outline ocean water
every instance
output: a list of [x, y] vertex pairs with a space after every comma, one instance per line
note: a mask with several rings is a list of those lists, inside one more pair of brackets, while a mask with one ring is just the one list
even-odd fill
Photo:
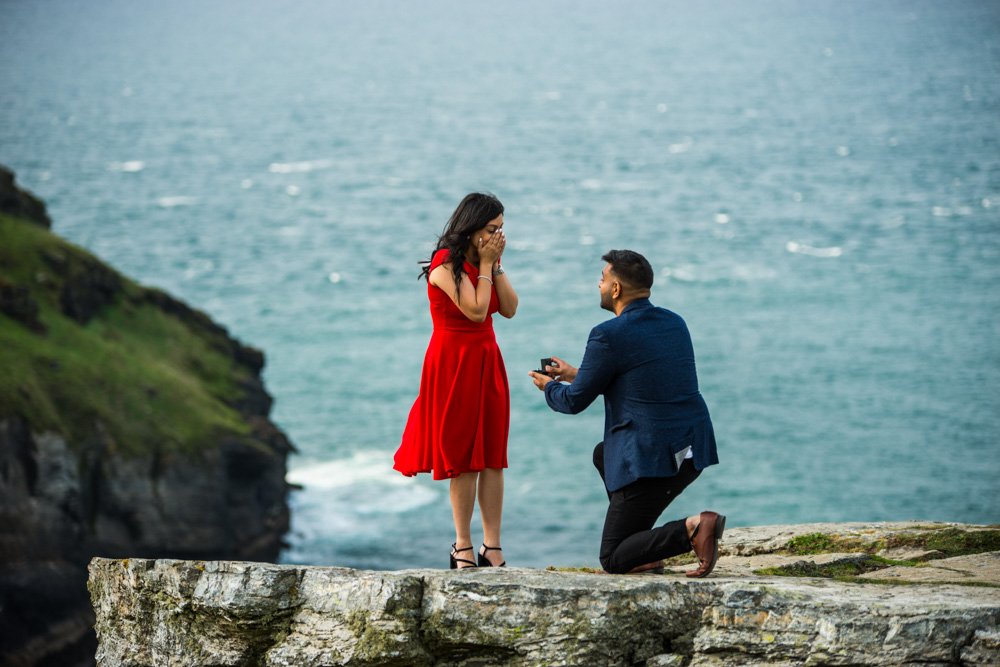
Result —
[[667, 519], [711, 508], [729, 515], [729, 526], [787, 522], [921, 519], [1000, 523], [1000, 5], [995, 2], [506, 2], [494, 7], [441, 1], [410, 3], [340, 1], [169, 3], [40, 1], [0, 3], [0, 160], [48, 203], [55, 229], [146, 284], [165, 287], [267, 352], [266, 384], [276, 399], [273, 417], [300, 448], [290, 462], [294, 519], [285, 561], [376, 568], [443, 566], [452, 536], [446, 484], [398, 476], [390, 466], [417, 384], [431, 325], [418, 269], [456, 203], [468, 190], [491, 190], [505, 202], [509, 245], [503, 261], [522, 301], [516, 318], [494, 323], [510, 376], [512, 406], [503, 545], [511, 565], [595, 565], [606, 499], [589, 459], [604, 422], [600, 402], [575, 418], [550, 412], [525, 374], [552, 353], [578, 363], [589, 329], [609, 315], [598, 308], [597, 282], [605, 250], [626, 247], [645, 253], [656, 270], [653, 300], [684, 315], [694, 338], [702, 390], [714, 417], [722, 464], [709, 469], [665, 514]]

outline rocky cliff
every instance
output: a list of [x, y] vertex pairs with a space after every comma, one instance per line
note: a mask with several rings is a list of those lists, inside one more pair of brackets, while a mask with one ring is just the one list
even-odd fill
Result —
[[0, 168], [0, 665], [92, 665], [96, 644], [86, 586], [86, 563], [94, 556], [275, 560], [289, 523], [285, 459], [293, 446], [268, 417], [272, 401], [260, 379], [264, 354], [235, 340], [209, 317], [161, 291], [140, 286], [80, 248], [51, 233], [44, 203], [15, 186], [12, 173]]
[[169, 665], [365, 666], [442, 665], [725, 666], [750, 665], [1000, 665], [1000, 531], [993, 527], [924, 523], [785, 526], [729, 530], [716, 575], [695, 581], [679, 575], [687, 566], [676, 564], [660, 575], [606, 575], [588, 571], [543, 571], [511, 568], [462, 571], [422, 570], [383, 572], [231, 562], [96, 559], [91, 563], [89, 587], [97, 614], [98, 664], [103, 667]]

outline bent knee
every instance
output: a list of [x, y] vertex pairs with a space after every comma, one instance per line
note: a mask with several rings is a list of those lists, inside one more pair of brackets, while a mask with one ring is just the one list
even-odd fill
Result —
[[606, 557], [602, 555], [599, 560], [604, 571], [608, 573], [612, 573], [611, 566], [611, 561], [610, 557]]
[[616, 549], [602, 549], [599, 558], [601, 565], [605, 572], [613, 574], [623, 574], [631, 568], [624, 568], [620, 558], [615, 558]]

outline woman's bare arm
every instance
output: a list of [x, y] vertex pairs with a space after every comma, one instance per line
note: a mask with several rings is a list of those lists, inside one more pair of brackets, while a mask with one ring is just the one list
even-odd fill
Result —
[[[463, 273], [457, 294], [451, 263], [445, 263], [434, 269], [429, 276], [430, 283], [444, 291], [468, 319], [477, 322], [484, 322], [487, 316], [491, 295], [489, 280], [478, 280], [474, 286], [468, 275]], [[490, 268], [486, 266], [482, 274], [488, 276]]]
[[499, 313], [506, 318], [511, 318], [515, 315], [519, 301], [517, 294], [506, 274], [493, 275], [494, 284], [497, 294], [499, 302]]
[[466, 317], [475, 322], [484, 322], [488, 314], [493, 279], [491, 275], [492, 267], [502, 252], [504, 241], [501, 234], [495, 234], [479, 248], [480, 260], [479, 265], [480, 277], [474, 286], [466, 273], [461, 274], [461, 283], [456, 290], [452, 263], [446, 263], [439, 266], [432, 271], [429, 277], [430, 284], [442, 289], [453, 301]]

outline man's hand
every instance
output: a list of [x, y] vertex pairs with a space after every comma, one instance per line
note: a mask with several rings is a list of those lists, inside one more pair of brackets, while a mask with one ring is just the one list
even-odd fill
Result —
[[545, 365], [543, 369], [546, 373], [540, 373], [533, 371], [528, 373], [536, 387], [543, 391], [548, 382], [557, 381], [571, 383], [576, 379], [578, 369], [570, 365], [559, 357], [551, 356], [553, 363]]
[[534, 384], [539, 390], [543, 390], [547, 384], [553, 381], [553, 378], [547, 375], [530, 370], [529, 375], [532, 379]]
[[547, 365], [542, 369], [551, 375], [555, 379], [562, 382], [572, 383], [575, 379], [577, 375], [578, 369], [570, 365], [562, 359], [554, 356], [550, 358], [555, 362], [553, 365]]

